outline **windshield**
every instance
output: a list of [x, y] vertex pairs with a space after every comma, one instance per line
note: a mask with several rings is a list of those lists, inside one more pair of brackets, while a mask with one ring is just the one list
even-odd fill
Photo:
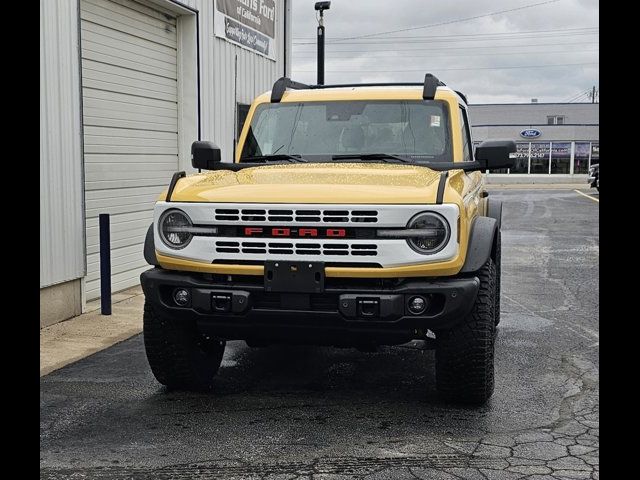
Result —
[[394, 100], [390, 101], [351, 101], [272, 103], [259, 105], [253, 117], [240, 158], [275, 155], [300, 155], [306, 158], [321, 155], [393, 154], [431, 162], [451, 162], [452, 158], [449, 131], [449, 121], [445, 101], [413, 101]]

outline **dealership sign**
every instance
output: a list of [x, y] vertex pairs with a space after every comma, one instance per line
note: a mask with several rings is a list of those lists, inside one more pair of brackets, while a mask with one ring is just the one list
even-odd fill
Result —
[[269, 58], [275, 61], [275, 25], [276, 5], [275, 0], [214, 0], [214, 34], [218, 37], [248, 49], [254, 52]]
[[540, 130], [531, 128], [533, 129], [525, 129], [520, 132], [520, 136], [526, 138], [535, 138], [540, 137], [542, 132]]

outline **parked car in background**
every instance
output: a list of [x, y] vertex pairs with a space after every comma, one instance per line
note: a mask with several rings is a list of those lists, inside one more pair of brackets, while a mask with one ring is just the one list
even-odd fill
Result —
[[599, 164], [594, 164], [590, 166], [589, 172], [588, 183], [592, 188], [595, 187], [599, 192]]

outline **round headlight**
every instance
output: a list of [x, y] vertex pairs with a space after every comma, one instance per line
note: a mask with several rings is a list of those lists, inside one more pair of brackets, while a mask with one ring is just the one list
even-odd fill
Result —
[[407, 238], [407, 241], [410, 247], [417, 252], [423, 254], [433, 254], [443, 249], [446, 245], [450, 236], [450, 227], [446, 219], [437, 213], [429, 212], [426, 212], [415, 215], [409, 222], [407, 226], [410, 229], [415, 229], [424, 230], [424, 236]]
[[188, 232], [188, 228], [192, 226], [192, 222], [186, 214], [179, 210], [174, 209], [164, 212], [160, 218], [159, 225], [159, 231], [162, 241], [169, 247], [175, 249], [180, 249], [186, 247], [193, 237], [192, 233]]

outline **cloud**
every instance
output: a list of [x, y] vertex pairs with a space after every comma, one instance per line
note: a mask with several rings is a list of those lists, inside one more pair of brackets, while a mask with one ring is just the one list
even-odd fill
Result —
[[[496, 15], [484, 16], [488, 13], [539, 3], [545, 0], [497, 0], [488, 1], [460, 0], [453, 2], [427, 2], [418, 0], [333, 0], [330, 10], [325, 13], [327, 47], [325, 83], [345, 83], [369, 81], [421, 81], [425, 72], [431, 72], [453, 87], [466, 93], [471, 103], [500, 102], [527, 102], [536, 97], [541, 103], [566, 100], [598, 84], [598, 21], [599, 9], [597, 0], [564, 0]], [[296, 0], [293, 6], [293, 33], [292, 76], [306, 82], [315, 82], [316, 74], [315, 19], [314, 2]], [[476, 16], [481, 18], [391, 34], [340, 41], [336, 40], [388, 31], [446, 22]]]

